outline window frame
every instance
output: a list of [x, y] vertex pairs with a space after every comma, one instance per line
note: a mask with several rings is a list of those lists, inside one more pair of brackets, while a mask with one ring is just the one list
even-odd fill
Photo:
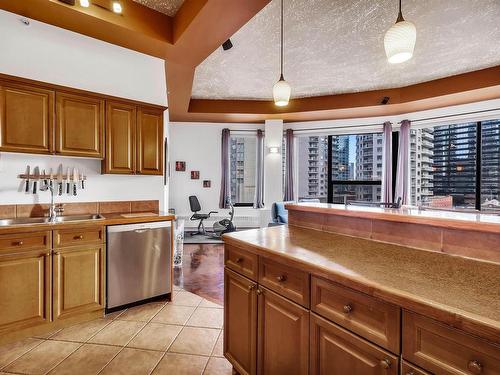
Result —
[[[230, 134], [230, 144], [231, 142], [231, 138], [257, 138], [257, 134], [239, 134], [237, 131], [236, 134]], [[252, 208], [254, 206], [254, 202], [240, 202], [236, 203], [231, 201], [233, 206], [236, 207], [248, 207]], [[229, 157], [230, 171], [229, 169], [230, 179], [230, 196], [231, 194], [232, 187], [231, 184], [231, 154]], [[255, 160], [257, 163], [257, 150], [255, 150], [255, 156], [256, 160]]]
[[[333, 177], [332, 164], [333, 166], [333, 136], [340, 136], [359, 135], [357, 134], [340, 134], [338, 135], [328, 135], [328, 149], [327, 164], [328, 166], [327, 171], [328, 175], [327, 178], [328, 182], [327, 187], [327, 203], [333, 203], [334, 186], [337, 185], [343, 186], [347, 185], [364, 186], [382, 186], [382, 180], [334, 180]], [[380, 203], [375, 201], [373, 202], [365, 202], [368, 203], [375, 203], [373, 204]], [[376, 132], [369, 134], [377, 134]], [[394, 148], [393, 150], [393, 157], [394, 155]], [[396, 151], [396, 158], [397, 156], [397, 149]]]

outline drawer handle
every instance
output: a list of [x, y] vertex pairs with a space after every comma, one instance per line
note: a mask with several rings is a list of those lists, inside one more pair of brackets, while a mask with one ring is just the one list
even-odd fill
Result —
[[468, 366], [467, 366], [469, 370], [475, 374], [480, 374], [482, 373], [483, 367], [481, 363], [479, 361], [475, 360], [471, 360], [470, 362], [469, 360]]
[[17, 241], [13, 243], [15, 246], [22, 246], [23, 245], [23, 241]]
[[235, 262], [238, 263], [242, 263], [243, 262], [243, 258], [240, 257], [236, 259]]
[[404, 375], [414, 375], [416, 374], [412, 371], [408, 372]]
[[353, 307], [349, 304], [347, 304], [343, 306], [343, 312], [347, 314], [351, 313], [353, 309]]
[[263, 291], [261, 289], [257, 289], [256, 291], [257, 295], [259, 295], [263, 294]]
[[390, 360], [386, 358], [380, 361], [380, 363], [381, 367], [384, 369], [388, 369], [390, 368], [392, 364]]
[[73, 239], [76, 240], [82, 240], [83, 239], [83, 235], [77, 235], [76, 237], [75, 235]]
[[251, 291], [255, 289], [256, 285], [249, 285], [248, 288], [249, 291]]
[[277, 281], [280, 282], [285, 282], [287, 280], [287, 276], [285, 275], [281, 275], [277, 277]]

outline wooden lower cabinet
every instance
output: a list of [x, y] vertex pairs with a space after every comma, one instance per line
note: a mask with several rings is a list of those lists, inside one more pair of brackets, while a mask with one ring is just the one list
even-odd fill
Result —
[[294, 303], [259, 285], [258, 294], [258, 375], [274, 375], [289, 374], [304, 375], [309, 373], [309, 311]]
[[13, 331], [44, 323], [50, 321], [51, 295], [51, 261], [50, 250], [36, 250], [23, 252], [4, 254], [0, 254], [0, 338], [3, 332]]
[[224, 275], [225, 301], [224, 318], [224, 327], [225, 331], [224, 340], [224, 353], [235, 369], [242, 375], [256, 375], [257, 355], [257, 304], [256, 283], [226, 268]]
[[98, 245], [66, 248], [57, 249], [54, 255], [54, 261], [53, 316], [54, 320], [73, 316], [81, 313], [103, 309], [105, 302], [104, 298], [105, 286], [105, 245], [99, 243]]
[[366, 375], [398, 375], [398, 358], [395, 356], [344, 329], [339, 326], [311, 313], [311, 342], [310, 375], [343, 375], [347, 374]]

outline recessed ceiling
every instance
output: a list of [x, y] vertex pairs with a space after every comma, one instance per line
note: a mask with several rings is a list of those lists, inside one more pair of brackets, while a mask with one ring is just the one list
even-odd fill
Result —
[[[388, 63], [384, 52], [383, 41], [385, 31], [396, 21], [398, 0], [285, 0], [285, 79], [292, 85], [292, 97], [296, 98], [383, 89], [404, 86], [494, 66], [500, 65], [500, 0], [403, 0], [403, 12], [406, 19], [413, 22], [417, 28], [417, 40], [413, 59], [405, 63], [394, 65]], [[199, 99], [272, 99], [272, 87], [279, 77], [279, 0], [274, 0], [231, 37], [234, 47], [226, 52], [219, 48], [197, 67], [191, 97]]]
[[177, 12], [185, 0], [132, 0], [143, 5], [172, 17], [176, 15]]

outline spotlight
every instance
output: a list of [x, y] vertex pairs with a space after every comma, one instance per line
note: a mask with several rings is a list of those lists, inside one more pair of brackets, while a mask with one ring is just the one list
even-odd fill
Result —
[[121, 1], [113, 1], [112, 7], [113, 11], [113, 12], [118, 14], [122, 13], [122, 6], [120, 2]]
[[381, 102], [382, 105], [388, 104], [388, 103], [390, 99], [390, 97], [387, 96], [383, 97], [383, 98]]

